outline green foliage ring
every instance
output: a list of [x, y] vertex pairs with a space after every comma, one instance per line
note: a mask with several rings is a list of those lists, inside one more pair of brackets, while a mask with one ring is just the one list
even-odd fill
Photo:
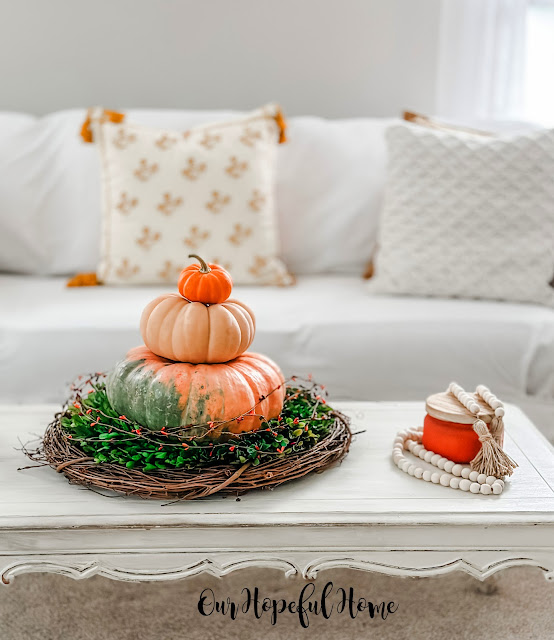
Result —
[[320, 388], [313, 384], [305, 386], [287, 386], [286, 396], [282, 412], [278, 419], [262, 423], [258, 431], [244, 433], [225, 442], [210, 442], [205, 439], [185, 438], [173, 431], [164, 433], [150, 431], [113, 411], [108, 399], [103, 381], [97, 379], [90, 382], [89, 394], [78, 393], [61, 418], [61, 425], [64, 435], [87, 456], [93, 457], [97, 463], [110, 463], [146, 472], [159, 470], [204, 468], [211, 465], [242, 465], [249, 461], [253, 467], [265, 461], [309, 450], [330, 432], [335, 420], [333, 410], [328, 406]]

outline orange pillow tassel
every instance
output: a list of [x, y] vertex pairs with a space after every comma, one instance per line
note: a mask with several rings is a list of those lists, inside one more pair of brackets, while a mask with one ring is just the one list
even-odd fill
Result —
[[[81, 128], [80, 135], [84, 142], [89, 143], [93, 143], [93, 135], [91, 127], [91, 110], [89, 109], [86, 120], [84, 122]], [[108, 121], [114, 123], [120, 123], [125, 119], [125, 114], [110, 110], [104, 110], [100, 118], [102, 122]]]
[[76, 287], [93, 286], [97, 286], [101, 284], [98, 279], [96, 273], [78, 273], [69, 280], [66, 285], [68, 287]]

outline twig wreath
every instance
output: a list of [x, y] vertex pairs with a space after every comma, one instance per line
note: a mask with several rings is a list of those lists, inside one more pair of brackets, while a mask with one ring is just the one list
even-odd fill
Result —
[[[239, 434], [226, 434], [221, 429], [224, 424], [211, 422], [201, 425], [151, 430], [117, 414], [110, 405], [105, 389], [105, 374], [97, 373], [72, 386], [70, 398], [48, 426], [38, 448], [31, 450], [24, 447], [24, 452], [32, 461], [48, 465], [65, 475], [71, 483], [144, 498], [190, 500], [218, 493], [239, 495], [255, 488], [271, 488], [314, 472], [321, 472], [338, 462], [347, 454], [352, 437], [348, 418], [328, 405], [325, 390], [310, 380], [302, 381], [295, 377], [288, 381], [283, 409], [279, 417], [266, 422], [261, 415], [259, 430]], [[216, 429], [228, 437], [224, 440], [210, 441], [210, 432]], [[256, 406], [233, 420], [256, 416]]]

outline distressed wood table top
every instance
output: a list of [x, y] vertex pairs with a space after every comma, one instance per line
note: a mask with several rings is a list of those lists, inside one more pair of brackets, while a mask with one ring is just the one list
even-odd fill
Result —
[[204, 500], [166, 504], [134, 498], [106, 497], [68, 483], [64, 476], [47, 467], [17, 471], [29, 463], [20, 450], [21, 444], [41, 434], [58, 407], [50, 405], [0, 407], [0, 573], [5, 584], [17, 574], [32, 571], [51, 571], [79, 578], [97, 574], [124, 580], [158, 580], [178, 578], [206, 571], [218, 576], [245, 566], [268, 566], [311, 577], [323, 568], [352, 567], [400, 575], [430, 575], [460, 569], [482, 579], [505, 567], [528, 563], [542, 568], [550, 579], [554, 578], [554, 450], [518, 408], [507, 405], [505, 451], [520, 464], [500, 496], [475, 495], [420, 481], [397, 470], [391, 459], [391, 446], [397, 430], [422, 424], [425, 403], [333, 403], [351, 417], [355, 437], [349, 454], [343, 463], [319, 475], [313, 475], [271, 491], [256, 491], [236, 498], [215, 496]]

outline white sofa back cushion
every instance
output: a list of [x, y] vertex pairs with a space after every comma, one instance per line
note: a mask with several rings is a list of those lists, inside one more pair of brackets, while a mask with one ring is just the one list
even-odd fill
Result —
[[[384, 133], [391, 119], [357, 119], [333, 121], [312, 117], [289, 118], [288, 142], [279, 147], [276, 196], [282, 257], [291, 271], [298, 274], [333, 273], [361, 273], [374, 248], [385, 177], [386, 153]], [[100, 203], [100, 171], [96, 150], [80, 141], [79, 130], [87, 114], [84, 108], [54, 113], [41, 118], [15, 113], [0, 113], [0, 271], [47, 275], [94, 271], [99, 259]], [[233, 118], [237, 112], [157, 110], [125, 110], [127, 121], [150, 126], [181, 130], [200, 124]]]

